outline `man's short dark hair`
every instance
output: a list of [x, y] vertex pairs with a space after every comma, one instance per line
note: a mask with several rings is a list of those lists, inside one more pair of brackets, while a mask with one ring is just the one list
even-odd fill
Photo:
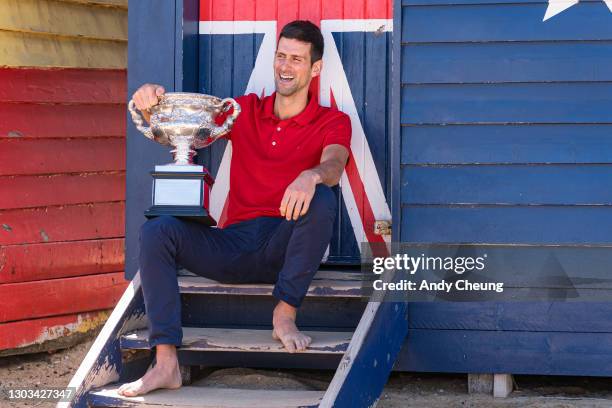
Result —
[[284, 26], [280, 34], [279, 39], [283, 37], [285, 38], [297, 40], [311, 44], [311, 49], [310, 53], [311, 59], [311, 64], [321, 59], [323, 55], [324, 47], [324, 41], [320, 28], [308, 20], [296, 20]]

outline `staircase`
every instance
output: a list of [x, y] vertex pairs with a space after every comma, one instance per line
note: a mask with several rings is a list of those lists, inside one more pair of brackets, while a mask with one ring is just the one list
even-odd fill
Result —
[[[184, 386], [177, 390], [158, 390], [144, 396], [131, 398], [118, 395], [116, 391], [121, 384], [141, 377], [152, 360], [147, 341], [146, 318], [138, 273], [132, 281], [70, 383], [76, 392], [70, 401], [58, 403], [58, 408], [77, 407], [224, 407], [241, 408], [312, 407], [367, 407], [375, 405], [387, 379], [407, 332], [406, 309], [403, 303], [367, 303], [361, 297], [361, 274], [355, 271], [320, 270], [314, 278], [298, 315], [297, 325], [314, 340], [306, 351], [292, 354], [286, 352], [280, 343], [271, 338], [271, 317], [275, 301], [272, 295], [273, 286], [266, 284], [233, 285], [221, 283], [180, 271], [179, 283], [182, 300], [183, 343], [178, 352]], [[254, 367], [336, 369], [327, 391], [231, 389], [188, 385], [199, 367]]]

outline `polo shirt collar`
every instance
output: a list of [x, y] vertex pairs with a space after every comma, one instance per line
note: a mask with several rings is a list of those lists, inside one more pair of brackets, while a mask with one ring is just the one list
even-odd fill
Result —
[[[292, 121], [301, 126], [306, 126], [315, 118], [319, 105], [316, 97], [312, 91], [309, 91], [308, 96], [308, 102], [304, 110], [297, 115], [287, 120]], [[279, 119], [274, 113], [274, 104], [276, 96], [276, 91], [273, 94], [265, 98], [261, 118], [269, 118], [278, 121]]]

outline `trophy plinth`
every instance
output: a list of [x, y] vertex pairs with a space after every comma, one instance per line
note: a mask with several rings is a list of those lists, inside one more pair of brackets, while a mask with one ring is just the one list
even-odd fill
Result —
[[[150, 127], [145, 127], [140, 113], [135, 109], [134, 102], [130, 101], [128, 105], [132, 118], [138, 129], [148, 138], [161, 144], [173, 146], [174, 163], [156, 166], [151, 174], [153, 178], [152, 206], [144, 213], [147, 218], [165, 215], [191, 219], [209, 225], [216, 225], [216, 221], [210, 216], [208, 209], [210, 193], [214, 180], [205, 167], [194, 163], [194, 158], [197, 154], [196, 149], [206, 147], [230, 131], [236, 118], [240, 113], [240, 105], [231, 98], [222, 99], [209, 95], [186, 93], [167, 93], [161, 96], [158, 104], [151, 108]], [[234, 110], [220, 127], [216, 125], [215, 120], [217, 116], [232, 107]]]

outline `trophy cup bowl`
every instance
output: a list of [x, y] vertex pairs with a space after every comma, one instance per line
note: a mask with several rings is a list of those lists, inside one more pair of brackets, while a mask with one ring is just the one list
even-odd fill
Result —
[[[200, 165], [194, 164], [194, 157], [197, 153], [195, 149], [205, 148], [229, 132], [241, 111], [240, 105], [232, 98], [223, 99], [209, 95], [193, 93], [166, 93], [159, 97], [159, 103], [150, 108], [150, 126], [145, 126], [142, 114], [136, 110], [134, 100], [129, 100], [128, 107], [133, 121], [139, 131], [146, 137], [163, 145], [168, 145], [174, 148], [171, 152], [174, 158], [174, 163], [154, 167], [155, 171], [151, 173], [153, 177], [153, 206], [144, 213], [149, 218], [162, 215], [170, 215], [192, 219], [210, 225], [216, 225], [216, 221], [210, 215], [207, 209], [211, 186], [215, 182], [207, 169]], [[233, 113], [228, 115], [222, 125], [216, 125], [216, 117], [233, 107]]]

